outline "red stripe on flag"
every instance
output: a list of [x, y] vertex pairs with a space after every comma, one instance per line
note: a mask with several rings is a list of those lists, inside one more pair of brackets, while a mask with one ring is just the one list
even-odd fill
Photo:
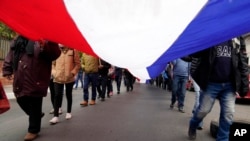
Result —
[[[31, 39], [35, 40], [40, 39], [44, 39], [60, 43], [79, 50], [92, 55], [96, 56], [92, 49], [78, 29], [76, 25], [68, 13], [64, 4], [62, 0], [0, 0], [0, 21], [1, 21], [17, 32]], [[83, 14], [82, 12], [78, 14]]]

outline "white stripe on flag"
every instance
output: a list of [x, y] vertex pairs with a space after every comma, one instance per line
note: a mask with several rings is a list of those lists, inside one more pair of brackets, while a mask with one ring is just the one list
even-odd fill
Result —
[[[145, 66], [150, 66], [161, 54], [167, 50], [183, 31], [190, 22], [196, 15], [207, 1], [208, 0], [190, 0], [186, 1], [180, 0], [108, 0], [66, 0], [64, 1], [68, 11], [79, 29], [97, 55], [99, 56], [113, 65], [128, 68], [133, 74], [133, 69], [143, 70], [141, 68], [145, 70]], [[148, 75], [139, 73], [144, 77], [148, 78]]]

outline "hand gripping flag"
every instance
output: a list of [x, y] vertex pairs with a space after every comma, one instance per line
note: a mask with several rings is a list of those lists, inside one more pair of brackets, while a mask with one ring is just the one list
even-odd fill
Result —
[[141, 79], [146, 79], [153, 78], [160, 74], [168, 62], [172, 60], [195, 52], [212, 46], [228, 39], [250, 32], [250, 0], [151, 0], [42, 0], [0, 0], [0, 20], [19, 33], [32, 39], [46, 39], [66, 45], [86, 53], [98, 56], [113, 65], [129, 69], [132, 74]]

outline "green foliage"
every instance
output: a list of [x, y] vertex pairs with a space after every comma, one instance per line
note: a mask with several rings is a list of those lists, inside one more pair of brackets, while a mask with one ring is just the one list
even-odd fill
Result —
[[83, 53], [79, 51], [79, 57], [82, 58], [82, 55]]
[[3, 37], [9, 39], [13, 39], [15, 37], [16, 33], [16, 32], [11, 29], [7, 26], [1, 22], [0, 23], [0, 37]]

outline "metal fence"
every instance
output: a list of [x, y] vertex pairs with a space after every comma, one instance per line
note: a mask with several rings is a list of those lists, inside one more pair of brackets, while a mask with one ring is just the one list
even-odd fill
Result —
[[4, 59], [6, 56], [10, 48], [10, 40], [6, 39], [0, 37], [0, 60], [4, 60]]

